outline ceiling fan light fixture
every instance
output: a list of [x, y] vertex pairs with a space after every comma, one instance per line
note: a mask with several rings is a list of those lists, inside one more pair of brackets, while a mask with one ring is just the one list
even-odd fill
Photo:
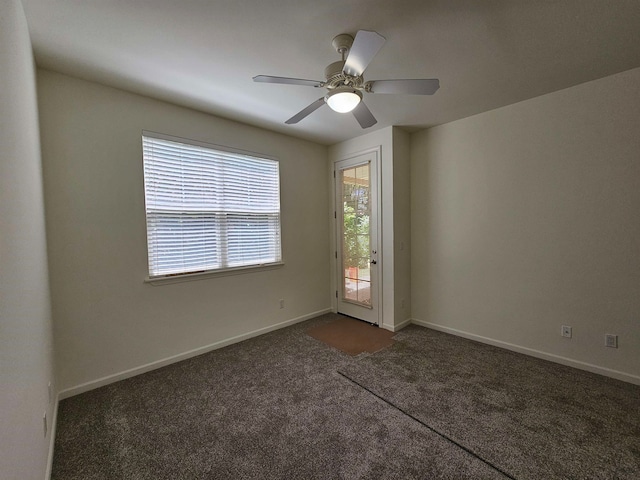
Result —
[[355, 109], [362, 99], [362, 95], [359, 91], [349, 87], [338, 87], [326, 95], [325, 100], [331, 109], [339, 113], [345, 113], [350, 112]]

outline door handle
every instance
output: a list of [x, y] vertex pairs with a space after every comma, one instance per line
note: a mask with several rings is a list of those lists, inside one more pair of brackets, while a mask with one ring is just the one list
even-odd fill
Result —
[[375, 264], [373, 265], [377, 264], [377, 261], [376, 260], [370, 260], [370, 264]]

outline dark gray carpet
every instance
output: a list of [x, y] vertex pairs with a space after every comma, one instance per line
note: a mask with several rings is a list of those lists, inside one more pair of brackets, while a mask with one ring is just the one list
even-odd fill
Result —
[[415, 418], [464, 446], [517, 479], [640, 479], [640, 387], [417, 326], [411, 326], [395, 335], [396, 345], [345, 367], [342, 371], [345, 375]]
[[327, 315], [65, 400], [60, 402], [52, 479], [56, 480], [95, 479], [469, 479], [539, 478], [638, 478], [639, 439], [638, 403], [640, 388], [412, 326], [396, 335], [394, 345], [378, 352], [351, 357], [304, 334], [307, 328], [334, 320], [336, 315]]

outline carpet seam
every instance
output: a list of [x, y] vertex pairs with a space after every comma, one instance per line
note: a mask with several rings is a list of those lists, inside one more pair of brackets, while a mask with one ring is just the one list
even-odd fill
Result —
[[484, 459], [469, 448], [461, 444], [422, 421], [400, 407], [394, 404], [365, 386], [356, 381], [338, 370], [337, 373], [352, 383], [358, 386], [403, 414], [413, 420], [425, 427], [437, 435], [458, 447], [476, 458], [488, 466], [511, 480], [517, 480], [516, 478], [495, 465], [489, 461]]

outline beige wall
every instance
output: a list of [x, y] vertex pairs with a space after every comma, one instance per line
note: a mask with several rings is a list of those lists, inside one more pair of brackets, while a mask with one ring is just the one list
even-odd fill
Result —
[[[52, 290], [59, 382], [65, 396], [183, 357], [186, 352], [265, 330], [330, 309], [329, 270], [325, 255], [329, 248], [328, 222], [329, 194], [325, 179], [327, 150], [323, 146], [262, 130], [129, 93], [47, 71], [40, 71], [38, 76]], [[141, 140], [143, 129], [266, 154], [280, 160], [284, 268], [157, 286], [144, 283], [147, 267]], [[279, 299], [285, 299], [285, 309], [279, 309]]]
[[[49, 402], [48, 383], [54, 381], [53, 372], [52, 342], [40, 152], [34, 66], [29, 36], [22, 6], [18, 0], [0, 2], [0, 322], [0, 477], [4, 480], [44, 480], [48, 465], [55, 402]], [[49, 432], [44, 436], [43, 416], [46, 412]]]
[[[412, 134], [412, 318], [488, 341], [632, 381], [640, 381], [640, 136], [640, 68], [427, 130]], [[619, 334], [619, 349], [604, 348], [604, 333]], [[573, 339], [560, 337], [561, 324], [573, 326]]]
[[411, 194], [410, 187], [411, 181], [410, 158], [410, 137], [409, 133], [397, 127], [393, 127], [393, 205], [394, 229], [393, 233], [394, 245], [394, 322], [395, 330], [407, 325], [411, 319]]

